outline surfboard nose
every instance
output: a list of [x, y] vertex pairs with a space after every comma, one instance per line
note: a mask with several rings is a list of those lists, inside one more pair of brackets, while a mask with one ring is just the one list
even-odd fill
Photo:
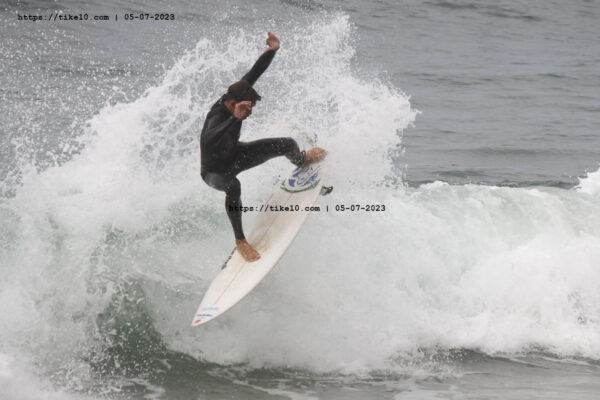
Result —
[[201, 308], [196, 315], [191, 325], [193, 327], [197, 326], [206, 322], [207, 322], [215, 317], [219, 314], [219, 307], [214, 305], [209, 305]]

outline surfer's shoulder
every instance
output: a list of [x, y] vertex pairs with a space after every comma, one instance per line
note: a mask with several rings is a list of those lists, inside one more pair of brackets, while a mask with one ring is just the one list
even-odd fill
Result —
[[224, 94], [219, 100], [212, 105], [208, 113], [208, 116], [212, 116], [218, 114], [224, 113], [225, 114], [230, 114], [229, 110], [227, 108], [224, 103], [225, 98]]

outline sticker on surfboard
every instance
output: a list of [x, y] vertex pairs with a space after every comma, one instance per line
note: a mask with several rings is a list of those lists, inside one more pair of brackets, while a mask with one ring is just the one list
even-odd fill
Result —
[[193, 320], [193, 324], [198, 324], [204, 320], [205, 319], [209, 319], [211, 318], [218, 312], [219, 308], [218, 306], [210, 305], [211, 306], [206, 306], [202, 307], [196, 315], [196, 317], [194, 321]]
[[321, 164], [313, 164], [308, 166], [300, 168], [300, 167], [293, 171], [290, 177], [286, 178], [281, 185], [281, 189], [291, 193], [301, 192], [312, 189], [320, 182], [320, 176]]

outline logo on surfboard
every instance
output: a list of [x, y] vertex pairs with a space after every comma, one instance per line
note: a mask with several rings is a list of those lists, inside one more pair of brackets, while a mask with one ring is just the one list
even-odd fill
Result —
[[201, 323], [204, 319], [211, 318], [216, 314], [220, 307], [212, 305], [208, 305], [210, 306], [205, 306], [201, 308], [200, 312], [196, 314], [196, 318], [193, 322], [193, 326], [194, 325]]
[[292, 172], [291, 176], [283, 181], [281, 187], [284, 190], [292, 193], [305, 191], [314, 188], [319, 183], [320, 179], [319, 173], [321, 168], [320, 165], [309, 165], [309, 166], [298, 168]]

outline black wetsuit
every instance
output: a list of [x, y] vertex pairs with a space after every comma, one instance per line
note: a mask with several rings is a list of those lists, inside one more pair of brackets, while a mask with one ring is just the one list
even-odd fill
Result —
[[[290, 138], [271, 138], [248, 142], [239, 142], [242, 121], [238, 120], [229, 110], [224, 103], [228, 98], [226, 93], [212, 106], [206, 117], [200, 138], [201, 154], [201, 175], [204, 181], [210, 186], [226, 193], [225, 205], [227, 213], [232, 225], [236, 239], [245, 239], [242, 227], [241, 196], [241, 187], [236, 175], [243, 171], [261, 164], [274, 157], [285, 155], [293, 164], [300, 165], [304, 160], [304, 154], [300, 152], [297, 142]], [[242, 79], [253, 85], [270, 64], [277, 50], [268, 50], [261, 55], [252, 68]]]

